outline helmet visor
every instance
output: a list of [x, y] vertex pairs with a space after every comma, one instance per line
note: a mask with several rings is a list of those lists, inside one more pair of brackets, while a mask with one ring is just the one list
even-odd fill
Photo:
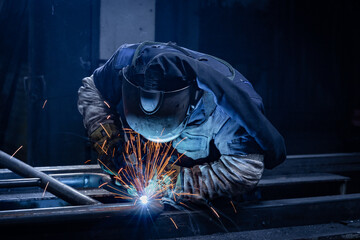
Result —
[[168, 142], [178, 137], [185, 127], [187, 122], [190, 104], [191, 88], [188, 86], [178, 90], [172, 91], [164, 91], [146, 90], [131, 83], [123, 74], [122, 89], [123, 107], [126, 120], [129, 126], [134, 130], [149, 140], [159, 142]]

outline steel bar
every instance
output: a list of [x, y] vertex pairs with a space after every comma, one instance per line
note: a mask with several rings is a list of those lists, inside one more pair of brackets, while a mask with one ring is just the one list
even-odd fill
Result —
[[63, 183], [76, 189], [81, 188], [98, 188], [102, 183], [109, 182], [111, 181], [111, 177], [107, 174], [101, 173], [66, 173], [62, 174], [49, 174], [49, 176], [53, 177]]
[[[49, 174], [49, 176], [53, 177], [63, 183], [76, 189], [81, 188], [97, 188], [100, 184], [111, 181], [110, 176], [106, 174], [96, 173], [66, 173], [64, 174]], [[40, 178], [18, 178], [14, 179], [0, 179], [0, 188], [8, 188], [29, 187], [39, 187], [41, 182]]]
[[[101, 168], [98, 164], [89, 164], [85, 165], [76, 165], [56, 166], [55, 166], [33, 167], [37, 170], [49, 175], [54, 174], [76, 173], [103, 173], [102, 169]], [[0, 179], [9, 179], [18, 178], [19, 176], [11, 171], [12, 170], [4, 169], [0, 169]]]
[[4, 224], [19, 224], [24, 223], [31, 224], [56, 222], [54, 223], [66, 222], [89, 221], [99, 219], [109, 218], [113, 217], [119, 220], [119, 218], [125, 221], [129, 221], [129, 218], [134, 218], [134, 216], [149, 217], [149, 215], [154, 217], [160, 214], [163, 209], [163, 205], [158, 201], [153, 201], [146, 205], [129, 203], [106, 204], [82, 206], [70, 206], [49, 208], [35, 209], [10, 210], [4, 211], [0, 211], [0, 227], [4, 226]]
[[149, 228], [153, 227], [159, 214], [163, 211], [163, 206], [158, 201], [150, 202], [146, 205], [130, 203], [122, 204], [105, 204], [97, 205], [75, 206], [57, 207], [37, 209], [31, 209], [0, 211], [0, 230], [3, 236], [10, 236], [14, 239], [24, 239], [30, 236], [36, 236], [36, 239], [148, 239]]
[[40, 186], [41, 181], [40, 178], [28, 178], [26, 179], [14, 179], [4, 180], [0, 180], [0, 188], [8, 188], [25, 187], [33, 187]]
[[2, 151], [0, 151], [0, 165], [24, 177], [31, 178], [41, 178], [40, 186], [44, 189], [47, 185], [47, 190], [58, 197], [74, 205], [80, 205], [99, 204], [101, 203], [87, 196], [82, 194], [76, 190], [64, 184], [52, 177], [35, 169], [29, 165], [13, 157]]

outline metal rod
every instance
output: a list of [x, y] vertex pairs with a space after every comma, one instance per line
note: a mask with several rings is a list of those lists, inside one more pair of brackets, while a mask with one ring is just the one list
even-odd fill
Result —
[[25, 187], [35, 187], [40, 186], [41, 181], [40, 178], [30, 178], [26, 179], [16, 179], [0, 180], [0, 188], [8, 188]]
[[40, 186], [44, 189], [47, 185], [47, 190], [58, 197], [74, 205], [88, 205], [99, 204], [101, 203], [87, 196], [82, 194], [76, 190], [64, 184], [52, 177], [51, 177], [44, 173], [39, 171], [27, 164], [13, 157], [2, 151], [0, 151], [0, 165], [24, 177], [31, 178], [41, 178]]

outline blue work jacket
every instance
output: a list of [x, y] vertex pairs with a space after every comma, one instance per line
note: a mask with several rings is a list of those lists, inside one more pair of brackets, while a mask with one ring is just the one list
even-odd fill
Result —
[[[240, 73], [222, 60], [205, 54], [183, 48], [195, 58], [206, 63], [211, 68], [215, 69], [223, 78], [208, 76], [198, 76], [197, 81], [199, 88], [204, 89], [204, 94], [191, 116], [187, 126], [180, 136], [172, 142], [178, 151], [193, 159], [195, 166], [196, 160], [206, 158], [210, 161], [214, 161], [221, 155], [231, 155], [264, 154], [265, 168], [273, 168], [285, 160], [286, 156], [286, 151], [283, 138], [264, 116], [264, 109], [261, 97], [257, 94], [250, 82]], [[116, 107], [125, 125], [126, 123], [122, 109], [121, 93], [122, 79], [119, 75], [119, 71], [132, 63], [135, 52], [140, 44], [126, 44], [121, 46], [105, 64], [94, 71], [93, 75], [95, 84], [104, 99]], [[170, 49], [160, 45], [155, 51], [160, 51], [163, 47], [170, 51], [179, 51], [175, 49]], [[221, 83], [211, 84], [215, 81], [222, 81]]]

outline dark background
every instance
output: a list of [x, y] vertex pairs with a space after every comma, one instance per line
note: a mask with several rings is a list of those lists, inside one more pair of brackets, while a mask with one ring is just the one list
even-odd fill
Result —
[[[252, 82], [256, 90], [263, 98], [267, 116], [284, 137], [289, 154], [305, 154], [347, 152], [360, 152], [360, 27], [360, 1], [347, 1], [241, 0], [202, 0], [196, 1], [156, 0], [155, 41], [174, 41], [179, 45], [220, 57], [230, 63]], [[77, 93], [82, 78], [89, 75], [104, 59], [99, 59], [99, 0], [17, 0], [0, 0], [0, 149], [12, 155], [20, 146], [24, 146], [15, 156], [35, 166], [81, 164], [94, 157], [86, 138], [81, 116], [76, 109]]]

